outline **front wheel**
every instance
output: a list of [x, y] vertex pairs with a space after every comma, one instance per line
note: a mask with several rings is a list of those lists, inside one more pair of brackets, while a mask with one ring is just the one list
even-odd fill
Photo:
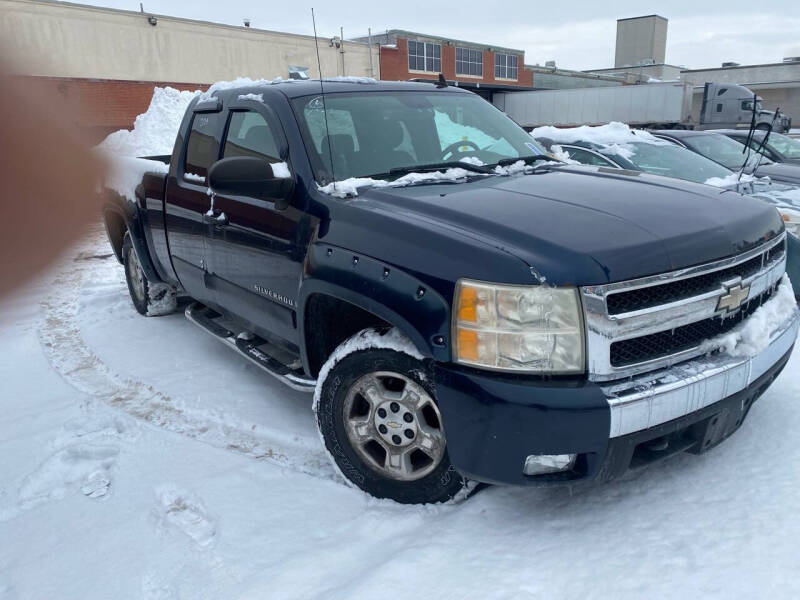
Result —
[[[435, 503], [451, 499], [466, 486], [464, 480], [455, 470], [448, 459], [444, 427], [431, 382], [423, 361], [397, 349], [397, 344], [385, 344], [393, 347], [382, 347], [382, 334], [372, 330], [365, 330], [341, 345], [323, 369], [315, 400], [317, 422], [328, 452], [343, 476], [353, 484], [375, 497], [392, 499], [402, 503]], [[395, 331], [384, 335], [395, 340], [399, 338]], [[359, 348], [343, 355], [340, 349]]]
[[126, 233], [123, 242], [122, 253], [127, 285], [132, 302], [137, 312], [145, 316], [161, 316], [174, 312], [177, 306], [177, 292], [173, 287], [161, 282], [150, 282], [145, 275], [131, 241], [130, 233]]

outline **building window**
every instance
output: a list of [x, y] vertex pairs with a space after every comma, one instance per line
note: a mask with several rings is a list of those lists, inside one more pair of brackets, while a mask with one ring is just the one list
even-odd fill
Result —
[[435, 72], [441, 72], [441, 45], [432, 43], [423, 42], [419, 42], [408, 40], [408, 46], [409, 70]]
[[455, 51], [456, 69], [456, 74], [460, 75], [483, 76], [482, 63], [482, 52], [478, 50], [456, 47]]
[[514, 79], [518, 79], [518, 57], [514, 55], [495, 53], [495, 78]]

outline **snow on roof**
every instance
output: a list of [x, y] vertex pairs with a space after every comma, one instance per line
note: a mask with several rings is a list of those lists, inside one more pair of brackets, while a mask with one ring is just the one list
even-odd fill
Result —
[[531, 135], [535, 138], [546, 138], [558, 144], [566, 144], [580, 142], [590, 143], [598, 145], [602, 153], [621, 155], [624, 158], [630, 158], [635, 152], [635, 148], [631, 143], [647, 143], [665, 145], [671, 143], [654, 136], [647, 131], [631, 129], [628, 125], [618, 122], [611, 122], [601, 126], [583, 126], [572, 128], [560, 128], [549, 126], [539, 127], [532, 130]]
[[200, 95], [201, 99], [208, 99], [216, 92], [233, 89], [251, 87], [294, 81], [296, 80], [286, 79], [279, 77], [270, 80], [262, 79], [252, 79], [248, 77], [239, 77], [233, 80], [216, 82], [210, 86], [207, 90]]
[[250, 93], [246, 94], [242, 94], [238, 96], [238, 100], [251, 100], [263, 103], [263, 94], [257, 94]]
[[564, 143], [587, 142], [605, 146], [613, 144], [621, 145], [636, 142], [641, 142], [659, 144], [666, 144], [670, 143], [654, 136], [647, 131], [631, 129], [628, 125], [620, 122], [612, 122], [599, 126], [583, 126], [571, 128], [560, 128], [549, 126], [539, 127], [532, 130], [531, 135], [535, 138], [547, 138], [558, 143]]

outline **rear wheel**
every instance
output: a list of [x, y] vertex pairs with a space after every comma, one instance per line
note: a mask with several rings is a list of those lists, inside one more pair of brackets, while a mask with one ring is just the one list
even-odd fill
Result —
[[122, 250], [123, 261], [128, 289], [133, 304], [137, 312], [145, 316], [158, 316], [173, 313], [177, 306], [177, 294], [175, 288], [160, 282], [150, 282], [144, 273], [137, 255], [133, 248], [129, 233], [125, 233]]
[[431, 384], [422, 361], [395, 349], [377, 347], [358, 350], [339, 358], [327, 372], [318, 393], [316, 407], [318, 425], [329, 454], [345, 478], [371, 495], [404, 503], [429, 503], [450, 500], [464, 487], [464, 480], [451, 465], [447, 452], [444, 427]]

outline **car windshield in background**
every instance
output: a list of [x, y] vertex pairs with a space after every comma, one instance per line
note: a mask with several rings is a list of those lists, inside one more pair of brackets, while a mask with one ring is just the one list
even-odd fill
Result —
[[704, 183], [709, 179], [715, 177], [724, 178], [731, 174], [731, 170], [715, 162], [684, 148], [668, 144], [657, 144], [638, 142], [629, 144], [634, 147], [634, 154], [627, 158], [640, 169], [649, 173]]
[[[732, 170], [738, 170], [742, 168], [746, 158], [752, 167], [759, 157], [751, 152], [748, 157], [745, 145], [726, 136], [719, 134], [708, 134], [689, 137], [681, 140], [688, 146], [700, 154], [717, 162]], [[759, 164], [766, 164], [772, 161], [762, 157]]]
[[769, 136], [767, 143], [769, 147], [785, 157], [791, 159], [800, 159], [800, 141], [778, 133], [772, 132]]
[[542, 148], [522, 129], [501, 112], [480, 97], [465, 94], [435, 92], [328, 93], [323, 100], [321, 95], [293, 99], [294, 110], [300, 124], [317, 181], [323, 184], [332, 182], [331, 163], [336, 181], [354, 177], [397, 177], [399, 170], [409, 170], [434, 164], [466, 162], [474, 164], [494, 165], [508, 159], [523, 159], [544, 154]]

